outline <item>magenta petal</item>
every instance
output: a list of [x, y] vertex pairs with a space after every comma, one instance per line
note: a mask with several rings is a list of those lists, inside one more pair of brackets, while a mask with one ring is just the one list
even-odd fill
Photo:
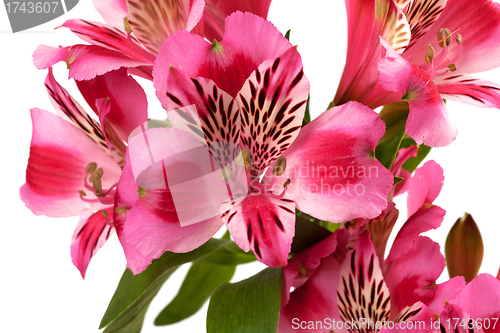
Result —
[[444, 181], [444, 177], [443, 170], [439, 164], [432, 160], [426, 162], [424, 165], [416, 170], [414, 175], [408, 183], [408, 197], [407, 201], [408, 211], [408, 216], [412, 216], [416, 212], [423, 207], [431, 205], [441, 191]]
[[113, 210], [112, 206], [94, 213], [88, 210], [84, 210], [81, 215], [79, 222], [72, 237], [71, 254], [73, 263], [79, 270], [84, 279], [86, 270], [91, 259], [104, 244], [114, 230], [110, 221], [112, 218]]
[[289, 178], [291, 182], [286, 192], [296, 201], [298, 209], [321, 219], [333, 222], [342, 222], [357, 218], [376, 218], [387, 205], [387, 196], [393, 184], [393, 175], [374, 158], [374, 150], [384, 131], [384, 124], [378, 115], [370, 109], [356, 102], [352, 102], [328, 110], [303, 128], [294, 142], [283, 155], [288, 162], [282, 180]]
[[[130, 134], [138, 127], [147, 121], [147, 110], [148, 106], [146, 96], [142, 88], [133, 77], [128, 75], [126, 69], [122, 68], [94, 78], [94, 79], [76, 82], [79, 89], [85, 99], [89, 105], [100, 118], [103, 127], [110, 125], [122, 141], [127, 142]], [[96, 105], [96, 101], [102, 98], [110, 102], [109, 111], [104, 117], [99, 113]]]
[[116, 27], [124, 27], [123, 19], [127, 16], [128, 10], [127, 12], [126, 0], [93, 0], [93, 4], [95, 8], [99, 13], [104, 20], [110, 25]]
[[[265, 60], [274, 59], [291, 47], [289, 41], [269, 22], [262, 18], [249, 13], [235, 12], [226, 19], [226, 32], [223, 40], [214, 46], [207, 42], [199, 36], [180, 31], [165, 41], [155, 63], [154, 68], [155, 85], [159, 99], [163, 102], [164, 98], [159, 92], [166, 91], [165, 82], [170, 66], [180, 69], [190, 78], [202, 77], [213, 80], [218, 87], [228, 93], [234, 98], [252, 72]], [[261, 47], [267, 45], [271, 47]]]
[[271, 2], [271, 0], [233, 0], [229, 1], [219, 0], [206, 0], [204, 15], [203, 19], [205, 36], [209, 41], [213, 41], [215, 39], [220, 41], [223, 37], [225, 28], [225, 18], [236, 11], [249, 12], [257, 15], [266, 19]]
[[275, 199], [263, 194], [255, 193], [251, 193], [239, 203], [234, 204], [230, 202], [221, 206], [222, 218], [237, 245], [245, 251], [253, 250], [258, 260], [271, 267], [278, 267], [287, 265], [287, 258], [291, 249], [291, 245], [295, 231], [295, 203], [286, 196], [281, 199]]
[[35, 67], [39, 69], [46, 69], [52, 66], [56, 63], [62, 61], [66, 61], [67, 57], [68, 49], [71, 47], [52, 47], [44, 45], [38, 45], [36, 49], [33, 54], [33, 58]]
[[[500, 282], [491, 275], [487, 274], [481, 274], [466, 285], [462, 292], [454, 299], [449, 302], [458, 305], [474, 318], [477, 319], [481, 318], [484, 322], [485, 317], [492, 319], [490, 329], [484, 329], [485, 332], [499, 332], [500, 330], [499, 323], [494, 320], [494, 318], [500, 318]], [[495, 327], [493, 329], [493, 323], [496, 323]]]
[[[20, 189], [20, 196], [28, 208], [38, 215], [42, 214], [52, 217], [76, 216], [88, 205], [81, 199], [79, 191], [87, 192], [87, 199], [96, 199], [84, 186], [85, 169], [89, 163], [94, 162], [103, 170], [102, 185], [103, 189], [110, 189], [117, 181], [121, 171], [119, 167], [111, 157], [82, 131], [61, 118], [46, 111], [38, 109], [32, 109], [33, 133], [26, 175], [26, 184]], [[100, 209], [103, 205], [97, 202], [93, 208]]]
[[436, 87], [433, 83], [430, 76], [415, 65], [408, 62], [391, 49], [385, 41], [381, 40], [381, 42], [387, 50], [387, 55], [379, 61], [379, 79], [383, 88], [387, 90], [397, 92], [403, 94], [402, 99], [408, 101], [410, 109], [405, 129], [407, 134], [411, 136], [418, 144], [424, 143], [429, 146], [434, 147], [439, 147], [448, 145], [455, 139], [458, 131], [454, 122], [451, 118], [445, 105]]

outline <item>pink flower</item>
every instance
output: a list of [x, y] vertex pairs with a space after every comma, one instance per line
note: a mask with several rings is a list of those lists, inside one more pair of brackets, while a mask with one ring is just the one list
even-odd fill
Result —
[[[417, 170], [409, 185], [408, 193], [409, 209], [409, 218], [397, 235], [387, 258], [376, 250], [369, 232], [359, 227], [350, 235], [345, 229], [338, 230], [328, 238], [293, 257], [283, 272], [283, 286], [282, 307], [278, 332], [293, 332], [297, 322], [314, 323], [329, 317], [343, 323], [355, 321], [359, 323], [361, 318], [375, 322], [391, 321], [396, 322], [421, 319], [429, 322], [433, 315], [441, 313], [445, 300], [455, 297], [464, 287], [464, 279], [459, 277], [438, 285], [434, 282], [440, 275], [445, 266], [445, 259], [441, 254], [438, 244], [420, 234], [433, 228], [437, 228], [443, 220], [444, 210], [432, 204], [442, 185], [442, 169], [432, 160]], [[344, 327], [319, 328], [315, 326], [307, 332], [324, 332], [326, 328], [339, 332], [349, 331]], [[359, 327], [360, 333], [370, 329]], [[376, 224], [377, 220], [369, 222]]]
[[120, 165], [124, 163], [125, 146], [130, 129], [147, 120], [147, 107], [145, 94], [135, 80], [126, 74], [125, 69], [108, 73], [104, 76], [82, 83], [82, 92], [100, 119], [100, 124], [91, 118], [72, 96], [56, 82], [50, 68], [45, 83], [52, 103], [60, 116], [38, 109], [32, 109], [33, 133], [26, 175], [26, 183], [20, 190], [21, 199], [34, 214], [55, 217], [63, 217], [80, 215], [80, 221], [74, 233], [71, 248], [73, 262], [83, 276], [92, 257], [108, 238], [113, 229], [113, 207], [115, 188], [121, 173]]
[[[454, 140], [457, 134], [457, 128], [450, 116], [442, 99], [456, 100], [483, 107], [500, 107], [500, 86], [490, 82], [473, 78], [470, 74], [484, 71], [500, 66], [498, 42], [500, 35], [500, 6], [490, 0], [470, 1], [459, 0], [437, 1], [410, 1], [374, 0], [368, 1], [346, 0], [349, 22], [349, 37], [348, 60], [334, 103], [339, 104], [351, 100], [357, 100], [373, 108], [401, 100], [409, 101], [410, 110], [405, 131], [419, 144], [424, 143], [432, 147], [445, 146]], [[359, 29], [358, 22], [363, 22], [363, 28]]]
[[[252, 14], [235, 13], [228, 17], [224, 39], [220, 42], [208, 43], [200, 37], [186, 32], [179, 32], [166, 41], [155, 64], [154, 81], [158, 96], [175, 128], [153, 129], [144, 133], [145, 139], [138, 137], [131, 141], [128, 150], [133, 177], [120, 180], [118, 192], [123, 188], [125, 196], [139, 189], [139, 194], [126, 215], [124, 233], [129, 245], [148, 258], [159, 258], [165, 251], [182, 252], [190, 251], [207, 241], [225, 223], [236, 243], [245, 251], [252, 250], [260, 261], [270, 266], [285, 266], [294, 234], [295, 208], [322, 219], [339, 222], [358, 217], [374, 218], [385, 208], [387, 195], [392, 186], [393, 176], [373, 157], [374, 148], [384, 132], [384, 124], [373, 111], [356, 102], [329, 110], [301, 130], [309, 88], [309, 84], [303, 73], [301, 58], [296, 49], [268, 22]], [[223, 182], [222, 178], [230, 183], [231, 178], [246, 189], [241, 197], [229, 195], [229, 199], [215, 204], [214, 214], [187, 225], [178, 217], [186, 211], [196, 209], [205, 212], [205, 207], [219, 189], [224, 190], [226, 185], [215, 187], [216, 181]], [[171, 181], [177, 186], [180, 182], [167, 171], [173, 169], [179, 179], [184, 179], [195, 188], [183, 187], [179, 210]], [[219, 169], [206, 192], [200, 176], [210, 174]], [[232, 170], [224, 177], [221, 172], [234, 165], [233, 160], [240, 161], [242, 173]], [[210, 162], [199, 165], [203, 149]], [[191, 158], [187, 151], [200, 148], [200, 153]]]
[[43, 45], [39, 45], [33, 55], [35, 66], [40, 69], [45, 69], [60, 61], [66, 62], [69, 69], [69, 76], [78, 80], [87, 80], [122, 67], [127, 67], [131, 73], [152, 80], [152, 67], [157, 54], [165, 40], [179, 30], [189, 31], [211, 39], [216, 38], [221, 38], [224, 31], [224, 20], [226, 16], [237, 10], [250, 11], [267, 18], [270, 0], [251, 1], [247, 0], [230, 1], [212, 0], [173, 0], [169, 1], [137, 0], [108, 0], [102, 1], [94, 0], [94, 6], [108, 24], [77, 19], [67, 21], [61, 26], [68, 28], [78, 36], [92, 45], [76, 45], [56, 48]]

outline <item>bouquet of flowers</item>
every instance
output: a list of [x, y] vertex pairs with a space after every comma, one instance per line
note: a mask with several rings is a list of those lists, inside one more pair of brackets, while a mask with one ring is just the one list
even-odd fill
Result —
[[[459, 132], [445, 101], [450, 100], [482, 107], [500, 107], [500, 85], [470, 75], [500, 66], [500, 5], [489, 0], [345, 0], [348, 28], [346, 64], [335, 95], [325, 111], [316, 110], [318, 117], [311, 119], [308, 74], [291, 32], [279, 31], [267, 18], [271, 0], [94, 0], [94, 6], [106, 23], [75, 18], [62, 25], [87, 43], [65, 46], [39, 45], [33, 53], [35, 67], [46, 72], [45, 87], [56, 113], [36, 108], [31, 110], [33, 130], [25, 183], [20, 190], [20, 198], [34, 214], [52, 217], [80, 216], [71, 241], [71, 259], [84, 278], [91, 260], [114, 232], [118, 238], [128, 264], [100, 324], [105, 332], [140, 333], [149, 305], [177, 267], [191, 265], [177, 296], [156, 316], [155, 325], [169, 325], [191, 317], [208, 301], [206, 332], [368, 332], [405, 330], [411, 332], [500, 332], [500, 277], [478, 272], [483, 258], [483, 240], [472, 215], [465, 213], [450, 230], [442, 256], [440, 246], [423, 233], [441, 226], [446, 210], [434, 204], [444, 183], [444, 170], [433, 160], [424, 161], [431, 149], [452, 145]], [[63, 61], [88, 107], [82, 106], [55, 78], [52, 66]], [[149, 79], [165, 112], [162, 118], [153, 120], [142, 85]], [[236, 267], [256, 260], [269, 267], [241, 281], [231, 283]], [[399, 195], [407, 196], [407, 216], [394, 231], [399, 212], [396, 202]], [[450, 279], [437, 282], [446, 265]]]

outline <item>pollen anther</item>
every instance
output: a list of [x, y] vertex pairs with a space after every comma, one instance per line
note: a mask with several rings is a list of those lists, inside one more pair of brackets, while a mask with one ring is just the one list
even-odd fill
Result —
[[273, 168], [272, 172], [274, 175], [279, 177], [283, 175], [286, 168], [286, 159], [283, 155], [279, 156], [274, 165]]
[[449, 46], [452, 42], [451, 32], [450, 30], [446, 28], [443, 28], [439, 30], [438, 35], [438, 44], [441, 48], [445, 48]]

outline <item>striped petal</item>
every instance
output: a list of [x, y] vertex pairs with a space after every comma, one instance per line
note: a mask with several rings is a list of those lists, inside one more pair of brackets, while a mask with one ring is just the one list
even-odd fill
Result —
[[478, 79], [466, 74], [460, 74], [456, 75], [449, 75], [435, 83], [442, 98], [456, 101], [487, 108], [491, 107], [500, 108], [500, 85], [484, 80]]
[[241, 109], [242, 130], [241, 141], [242, 145], [248, 148], [252, 155], [255, 169], [260, 173], [289, 147], [299, 133], [304, 115], [309, 91], [309, 82], [304, 75], [301, 58], [296, 48], [290, 48], [279, 57], [275, 59], [266, 61], [249, 77], [238, 94], [237, 101]]
[[113, 232], [112, 219], [113, 210], [112, 206], [94, 213], [88, 210], [84, 210], [80, 216], [80, 219], [72, 238], [71, 253], [73, 263], [79, 270], [84, 279], [86, 271], [91, 259], [104, 244], [112, 233]]
[[252, 250], [256, 256], [258, 260], [271, 267], [278, 267], [286, 265], [288, 256], [295, 231], [295, 205], [293, 201], [285, 195], [285, 197], [281, 199], [272, 198], [262, 193], [251, 193], [240, 202], [227, 202], [221, 206], [222, 218], [237, 245], [245, 251]]

